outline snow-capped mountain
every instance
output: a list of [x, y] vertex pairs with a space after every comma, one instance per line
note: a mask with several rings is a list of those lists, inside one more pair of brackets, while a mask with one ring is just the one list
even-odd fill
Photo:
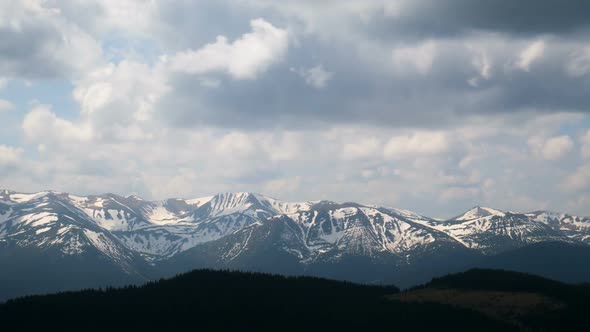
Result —
[[546, 211], [536, 211], [531, 213], [527, 213], [527, 216], [538, 222], [543, 223], [547, 225], [570, 238], [570, 239], [590, 244], [590, 217], [580, 217], [562, 213], [558, 213]]
[[162, 275], [162, 271], [179, 272], [199, 267], [224, 267], [290, 273], [308, 273], [364, 281], [371, 275], [380, 274], [376, 279], [404, 270], [453, 264], [470, 255], [492, 255], [535, 243], [554, 241], [590, 244], [590, 218], [540, 211], [528, 213], [505, 212], [485, 207], [476, 207], [454, 218], [443, 221], [400, 209], [351, 203], [338, 204], [330, 201], [286, 202], [248, 192], [224, 193], [193, 199], [169, 199], [161, 201], [148, 201], [136, 196], [121, 196], [110, 194], [85, 197], [50, 191], [28, 194], [0, 190], [0, 254], [10, 259], [13, 250], [65, 259], [87, 257], [108, 264], [124, 274], [137, 276]]
[[284, 213], [301, 210], [308, 210], [313, 203], [309, 202], [295, 203], [284, 202], [250, 193], [223, 193], [212, 196], [188, 200], [176, 199], [171, 199], [161, 202], [145, 202], [140, 207], [140, 212], [145, 222], [144, 226], [133, 229], [127, 229], [113, 232], [131, 248], [141, 253], [151, 260], [160, 260], [172, 257], [176, 254], [191, 248], [199, 244], [216, 240], [234, 233], [251, 225]]
[[[52, 192], [42, 192], [30, 195], [13, 193], [5, 191], [0, 198], [0, 241], [20, 247], [36, 248], [42, 250], [56, 250], [62, 255], [77, 255], [94, 251], [108, 258], [129, 272], [133, 271], [133, 261], [137, 255], [135, 252], [131, 251], [103, 225], [105, 220], [114, 220], [112, 216], [95, 214], [93, 218], [87, 215], [84, 211], [73, 206], [68, 195]], [[125, 211], [121, 211], [116, 216], [120, 221]]]
[[480, 251], [485, 254], [493, 254], [521, 247], [525, 245], [539, 242], [560, 241], [575, 241], [575, 237], [570, 234], [565, 234], [534, 218], [529, 214], [524, 214], [509, 212], [505, 212], [485, 207], [475, 207], [461, 215], [443, 222], [431, 222], [428, 226], [446, 233], [465, 246]]
[[[351, 255], [373, 257], [383, 254], [388, 254], [404, 260], [410, 255], [428, 251], [437, 246], [457, 246], [456, 242], [448, 235], [434, 229], [426, 227], [391, 210], [365, 206], [354, 203], [338, 204], [331, 202], [319, 202], [309, 205], [300, 204], [298, 212], [285, 214], [278, 214], [264, 221], [257, 221], [239, 230], [250, 235], [260, 232], [265, 232], [268, 224], [283, 224], [280, 234], [275, 234], [278, 238], [278, 249], [293, 256], [303, 263], [309, 263], [321, 260], [329, 260], [334, 261], [346, 255]], [[250, 249], [260, 245], [254, 242], [259, 237], [245, 236], [240, 250], [235, 250], [232, 255], [220, 255], [221, 259], [233, 260]], [[424, 220], [430, 220], [422, 216]]]

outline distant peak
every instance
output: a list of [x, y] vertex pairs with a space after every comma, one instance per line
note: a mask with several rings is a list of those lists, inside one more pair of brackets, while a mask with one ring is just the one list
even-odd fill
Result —
[[124, 198], [131, 199], [139, 201], [141, 201], [145, 200], [141, 197], [135, 194], [132, 194], [127, 196]]
[[505, 214], [504, 212], [491, 208], [479, 206], [475, 206], [463, 214], [455, 218], [455, 220], [464, 221], [476, 219], [491, 216], [504, 216]]

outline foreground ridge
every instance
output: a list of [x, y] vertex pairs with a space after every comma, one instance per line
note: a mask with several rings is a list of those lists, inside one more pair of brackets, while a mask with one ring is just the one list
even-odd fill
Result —
[[[399, 292], [395, 286], [364, 285], [307, 277], [291, 277], [254, 273], [197, 270], [168, 279], [150, 283], [140, 287], [113, 288], [104, 290], [88, 290], [16, 299], [0, 306], [0, 318], [4, 322], [26, 328], [39, 327], [63, 327], [63, 322], [53, 318], [67, 313], [68, 324], [78, 325], [91, 323], [93, 327], [108, 328], [112, 327], [151, 330], [174, 327], [196, 327], [206, 330], [234, 331], [238, 330], [275, 331], [279, 328], [286, 331], [317, 330], [335, 330], [391, 328], [392, 324], [398, 329], [430, 330], [434, 327], [451, 327], [457, 331], [468, 331], [481, 324], [481, 331], [512, 331], [516, 328], [508, 323], [496, 320], [473, 311], [441, 305], [427, 305], [397, 302], [386, 298]], [[34, 307], [36, 314], [36, 320], [26, 319]]]

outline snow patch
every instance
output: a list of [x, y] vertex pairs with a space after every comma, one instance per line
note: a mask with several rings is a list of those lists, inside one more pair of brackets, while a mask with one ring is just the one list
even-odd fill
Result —
[[188, 205], [192, 205], [198, 207], [203, 206], [201, 205], [205, 204], [213, 199], [214, 196], [206, 196], [208, 197], [203, 197], [186, 200], [185, 201]]

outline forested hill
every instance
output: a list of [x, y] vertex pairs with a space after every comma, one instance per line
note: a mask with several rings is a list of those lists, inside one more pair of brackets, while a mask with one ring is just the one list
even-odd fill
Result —
[[184, 328], [194, 331], [224, 330], [229, 331], [308, 331], [363, 330], [378, 329], [392, 331], [439, 329], [470, 330], [477, 326], [477, 331], [512, 330], [509, 324], [491, 319], [480, 313], [438, 304], [417, 304], [392, 301], [387, 297], [400, 292], [396, 287], [362, 285], [307, 277], [286, 277], [267, 274], [198, 270], [174, 278], [150, 283], [143, 286], [101, 290], [89, 290], [42, 296], [33, 296], [11, 300], [0, 306], [0, 321], [7, 326], [17, 326], [24, 329], [37, 328], [49, 329], [94, 328], [145, 330]]
[[459, 308], [465, 308], [482, 313], [499, 321], [508, 322], [522, 330], [531, 331], [586, 331], [590, 325], [590, 319], [587, 313], [590, 300], [590, 284], [567, 284], [530, 274], [503, 270], [473, 269], [468, 271], [437, 278], [424, 285], [390, 296], [392, 300], [407, 303], [434, 303], [443, 304]]

